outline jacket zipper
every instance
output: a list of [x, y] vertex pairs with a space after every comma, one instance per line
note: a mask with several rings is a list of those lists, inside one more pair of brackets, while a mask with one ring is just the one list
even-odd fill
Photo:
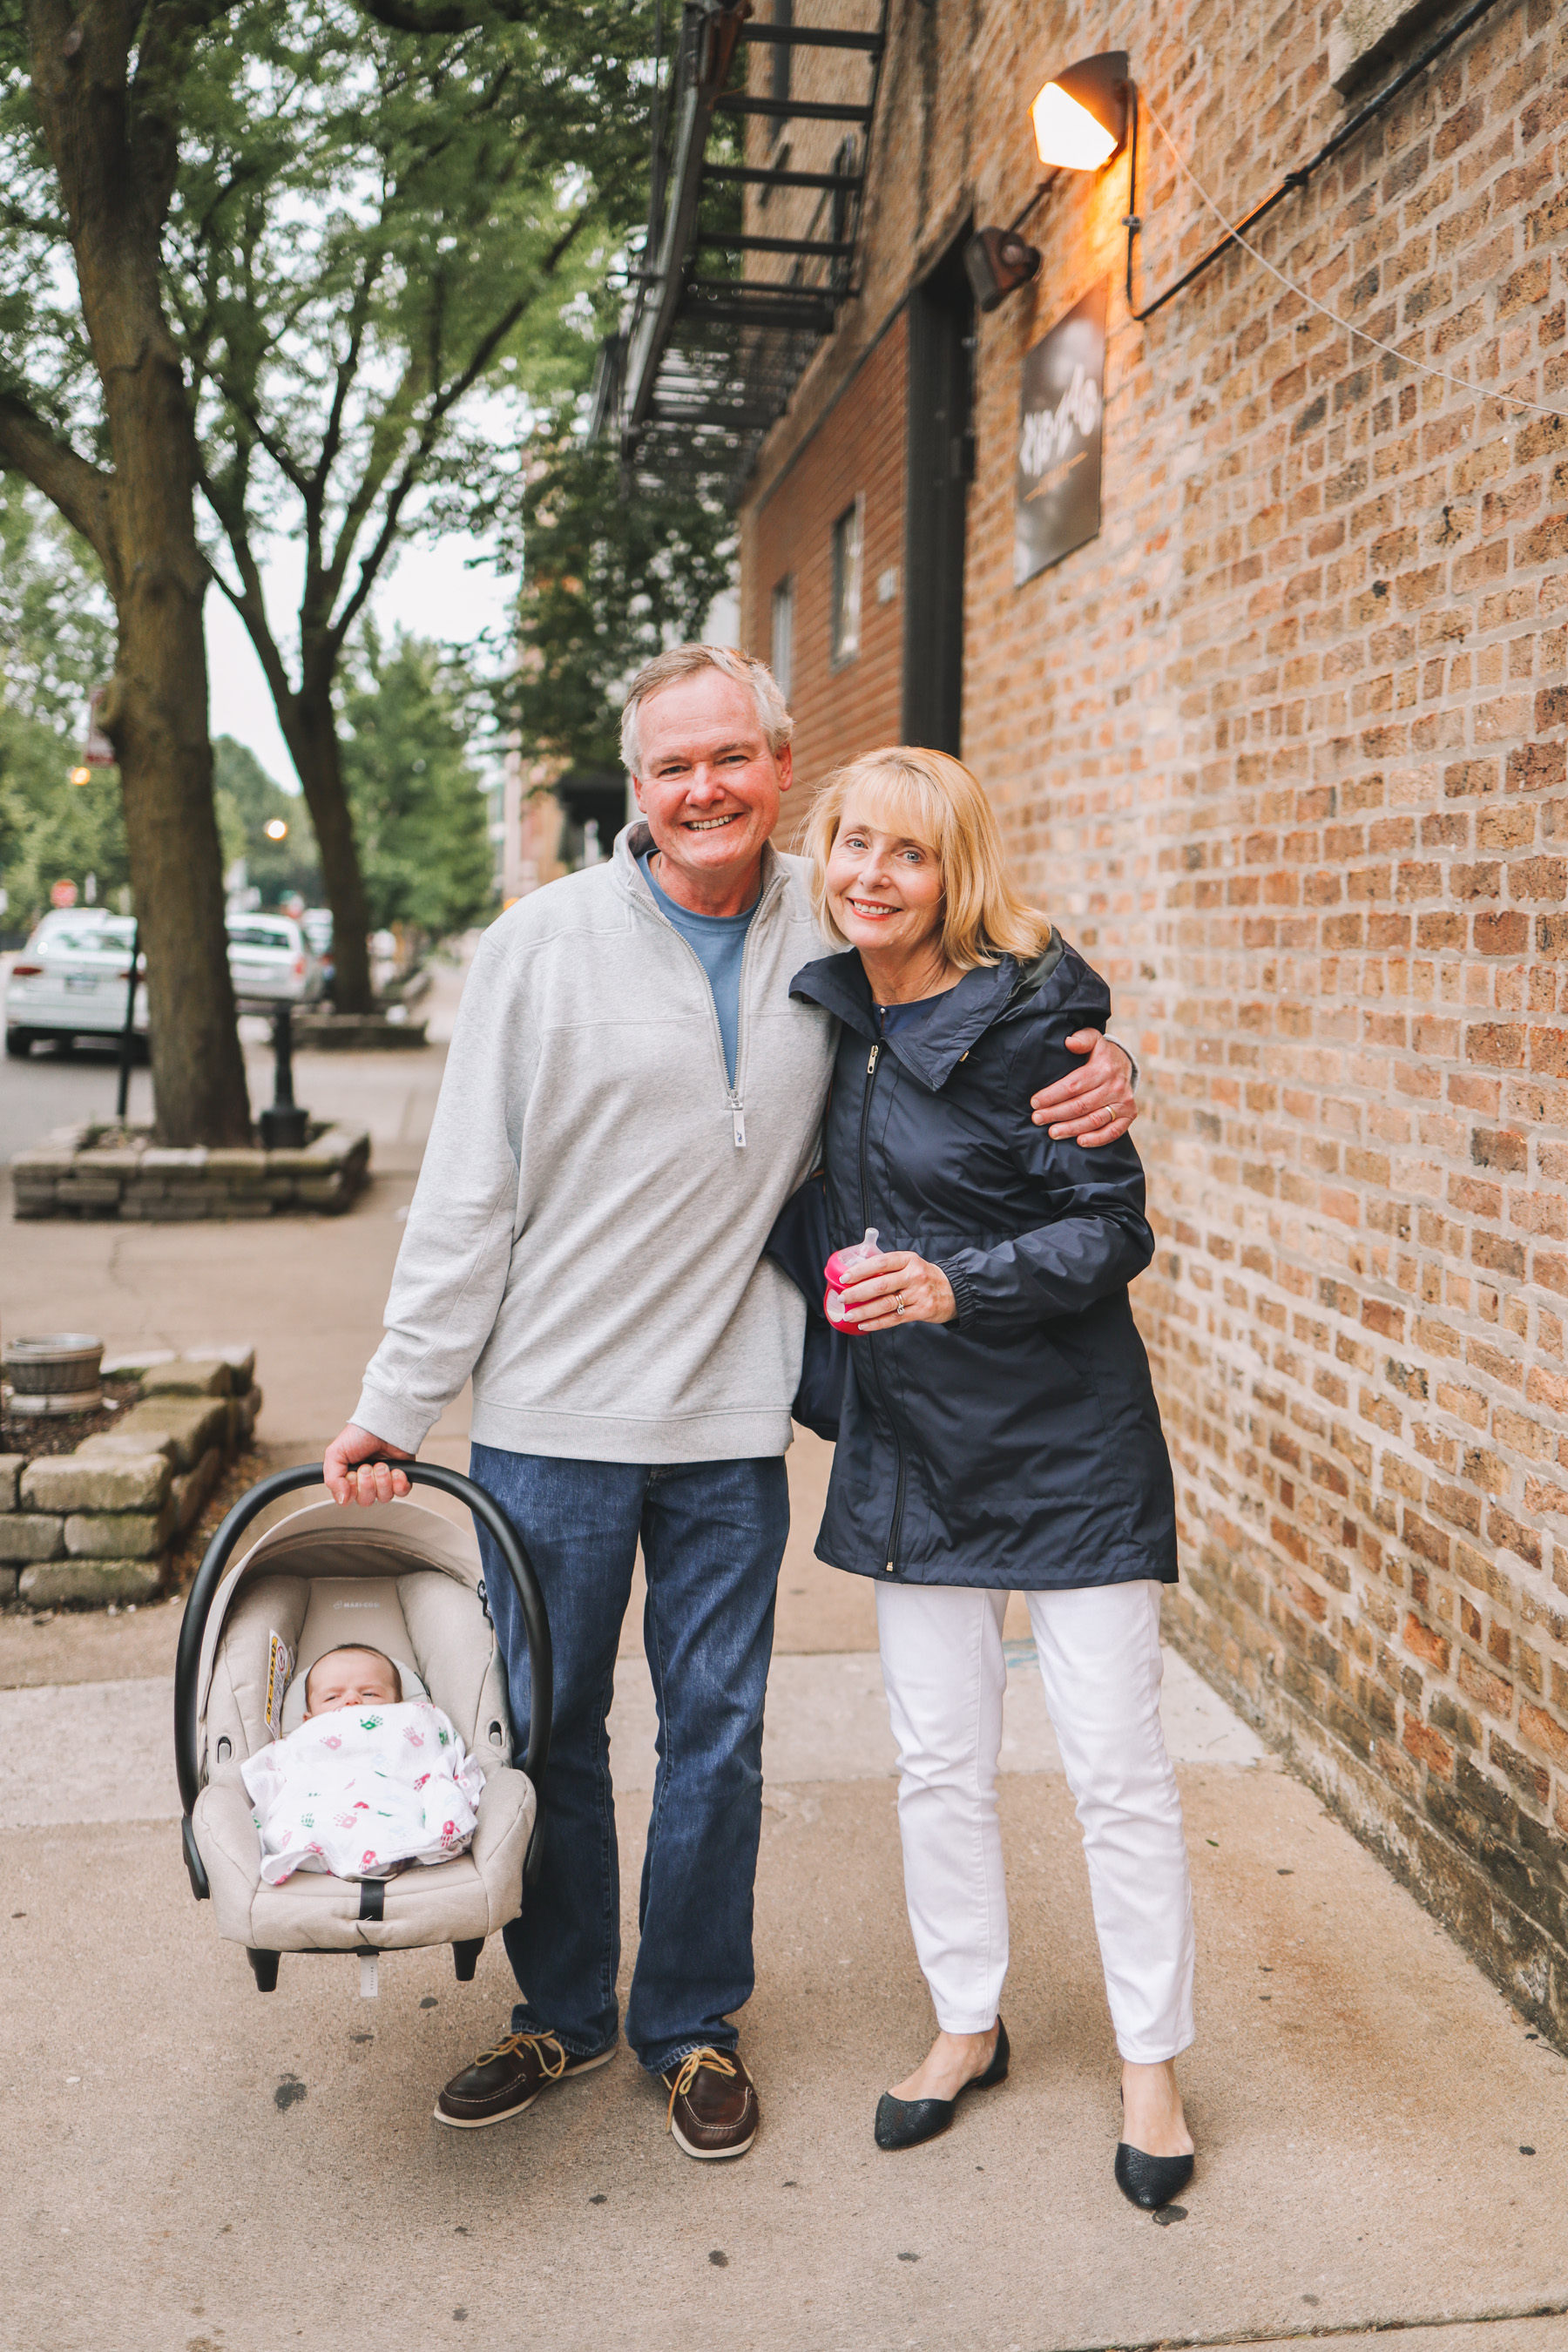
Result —
[[[905, 1458], [898, 1425], [883, 1387], [874, 1349], [867, 1352], [879, 1403], [892, 1433], [897, 1465], [894, 1509], [887, 1543], [884, 1573], [896, 1573], [896, 1557], [905, 1496]], [[868, 1226], [867, 1160], [867, 1149], [869, 1116], [880, 1049], [879, 1041], [872, 1045], [868, 1060], [858, 1137], [858, 1182], [862, 1232]]]
[[[738, 1150], [746, 1148], [743, 1099], [740, 1087], [745, 1074], [745, 1051], [748, 1036], [747, 1015], [747, 980], [748, 965], [758, 922], [764, 909], [761, 898], [744, 938], [738, 992], [735, 1079], [726, 1092], [731, 1116], [733, 1145]], [[719, 1032], [719, 1050], [721, 1069], [724, 1064], [721, 1028]], [[716, 1000], [714, 1003], [714, 1027], [719, 1028]], [[763, 898], [772, 897], [771, 888], [763, 893]]]
[[[745, 1069], [744, 1050], [747, 1037], [746, 998], [747, 970], [758, 921], [779, 886], [780, 878], [776, 874], [759, 899], [743, 944], [740, 979], [736, 1048], [736, 1082], [726, 1085], [725, 1098], [731, 1113], [733, 1145], [738, 1150], [746, 1147], [743, 1101], [740, 1083]], [[710, 981], [695, 950], [655, 904], [650, 908], [656, 919], [668, 929], [697, 966], [708, 994], [721, 1072], [728, 1081], [721, 1031]]]

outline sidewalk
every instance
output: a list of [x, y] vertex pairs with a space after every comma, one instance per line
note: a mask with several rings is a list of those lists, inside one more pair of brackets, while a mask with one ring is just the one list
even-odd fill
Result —
[[[1003, 1810], [1013, 1914], [1012, 2079], [926, 2149], [888, 2158], [869, 2138], [876, 2095], [924, 2049], [930, 2015], [909, 1942], [869, 1588], [811, 1559], [827, 1449], [804, 1439], [790, 1455], [796, 1522], [784, 1573], [769, 1711], [755, 1997], [742, 2023], [765, 2108], [759, 2143], [738, 2165], [694, 2166], [663, 2133], [663, 2101], [626, 2055], [494, 2132], [447, 2134], [428, 2116], [438, 2084], [502, 2025], [512, 1988], [498, 1940], [463, 1987], [442, 1952], [392, 1957], [369, 2003], [349, 1960], [287, 1958], [269, 1999], [189, 1895], [179, 1853], [168, 1727], [178, 1603], [116, 1619], [0, 1620], [0, 1848], [10, 1893], [0, 1923], [9, 2226], [0, 2346], [20, 2352], [269, 2352], [278, 2342], [329, 2352], [397, 2336], [512, 2351], [1001, 2352], [1291, 2339], [1403, 2326], [1428, 2352], [1568, 2352], [1568, 2064], [1527, 2032], [1458, 1949], [1178, 1659], [1169, 1662], [1165, 1715], [1186, 1805], [1200, 1937], [1199, 2041], [1183, 2068], [1201, 2165], [1180, 2219], [1159, 2227], [1121, 2202], [1110, 2181], [1117, 2084], [1078, 1837], [1025, 1638], [1011, 1643]], [[375, 1183], [346, 1218], [180, 1230], [0, 1223], [0, 1313], [8, 1330], [85, 1323], [118, 1346], [236, 1335], [258, 1341], [265, 1440], [279, 1460], [313, 1458], [343, 1418], [372, 1346], [438, 1076], [439, 1049], [406, 1057], [300, 1057], [300, 1095], [315, 1108], [357, 1112], [375, 1131]], [[630, 1622], [613, 1718], [629, 1969], [651, 1762], [651, 1694]], [[429, 1451], [461, 1465], [465, 1406], [458, 1401]]]

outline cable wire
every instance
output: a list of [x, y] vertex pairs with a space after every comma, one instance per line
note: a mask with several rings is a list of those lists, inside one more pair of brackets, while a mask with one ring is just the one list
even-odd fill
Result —
[[1311, 309], [1351, 335], [1395, 359], [1403, 365], [1482, 399], [1493, 399], [1532, 413], [1568, 422], [1568, 413], [1509, 393], [1482, 386], [1413, 358], [1350, 321], [1306, 291], [1240, 234], [1198, 179], [1144, 91], [1140, 88], [1135, 102], [1145, 109], [1182, 173], [1235, 243], [1268, 270], [1276, 280]]

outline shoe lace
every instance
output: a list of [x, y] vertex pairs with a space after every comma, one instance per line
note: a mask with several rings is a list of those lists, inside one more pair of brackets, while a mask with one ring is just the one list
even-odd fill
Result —
[[699, 2071], [703, 2068], [731, 2077], [738, 2074], [739, 2068], [730, 2056], [710, 2046], [702, 2046], [691, 2052], [679, 2063], [672, 2086], [667, 2117], [667, 2131], [672, 2128], [674, 2108], [677, 2099], [689, 2095], [695, 2082]]
[[[520, 2054], [531, 2047], [538, 2058], [542, 2074], [548, 2080], [556, 2079], [564, 2072], [567, 2053], [553, 2032], [511, 2032], [502, 2036], [495, 2046], [480, 2053], [474, 2063], [481, 2066], [504, 2057]], [[546, 2044], [553, 2055], [553, 2063], [546, 2051]]]

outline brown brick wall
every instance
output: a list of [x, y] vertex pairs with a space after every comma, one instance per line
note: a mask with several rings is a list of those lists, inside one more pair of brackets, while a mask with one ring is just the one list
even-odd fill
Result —
[[[1506, 407], [1500, 388], [1568, 410], [1568, 16], [1544, 0], [1500, 0], [1489, 17], [1258, 234], [1268, 257], [1334, 310], [1462, 382], [1436, 383], [1368, 348], [1235, 253], [1143, 328], [1130, 319], [1120, 279], [1128, 163], [1058, 187], [1029, 228], [1046, 257], [1040, 280], [981, 323], [966, 617], [965, 754], [993, 794], [1024, 876], [1105, 973], [1145, 1066], [1140, 1128], [1161, 1252], [1136, 1292], [1176, 1467], [1184, 1569], [1169, 1626], [1537, 2018], [1568, 2032], [1568, 999], [1562, 972], [1568, 937], [1568, 425]], [[895, 0], [861, 298], [838, 343], [861, 349], [963, 215], [1006, 219], [1034, 177], [1024, 108], [1051, 67], [1119, 45], [1201, 178], [1235, 218], [1344, 119], [1326, 75], [1330, 5], [1271, 12], [1240, 0], [927, 8]], [[1019, 591], [1012, 586], [1013, 446], [1021, 353], [1100, 276], [1111, 279], [1101, 535]], [[1142, 286], [1163, 285], [1211, 242], [1215, 226], [1146, 121]], [[809, 437], [844, 357], [824, 352], [765, 453], [757, 488]]]
[[[901, 677], [907, 336], [900, 310], [845, 387], [822, 427], [742, 519], [742, 593], [743, 637], [748, 648], [769, 657], [773, 585], [789, 575], [795, 581], [792, 696], [798, 799], [787, 804], [781, 845], [794, 840], [814, 789], [843, 760], [899, 737]], [[864, 500], [860, 651], [837, 670], [831, 663], [832, 535], [834, 524], [858, 496]], [[897, 576], [893, 595], [881, 602], [878, 583], [889, 572]]]

